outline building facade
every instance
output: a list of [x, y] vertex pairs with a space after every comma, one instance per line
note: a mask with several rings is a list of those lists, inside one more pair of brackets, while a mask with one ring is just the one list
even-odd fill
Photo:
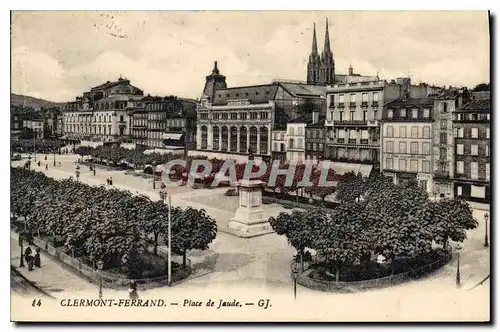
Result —
[[383, 111], [382, 120], [381, 159], [382, 163], [381, 167], [384, 175], [391, 176], [396, 183], [410, 179], [415, 179], [428, 192], [433, 192], [433, 186], [433, 131], [434, 119], [433, 114], [434, 100], [431, 96], [424, 98], [407, 98], [401, 99], [388, 103]]
[[491, 195], [490, 188], [490, 149], [491, 145], [490, 138], [490, 99], [485, 99], [479, 100], [475, 99], [458, 108], [453, 113], [454, 139], [454, 157], [455, 161], [454, 172], [454, 194], [458, 197], [462, 197], [467, 200], [490, 204]]
[[105, 142], [112, 142], [120, 139], [127, 138], [130, 134], [130, 120], [129, 115], [135, 110], [142, 107], [143, 91], [130, 84], [129, 80], [120, 77], [117, 81], [113, 82], [109, 81], [101, 85], [91, 88], [90, 91], [83, 93], [83, 97], [77, 97], [74, 102], [67, 103], [63, 112], [64, 124], [64, 131], [66, 138], [80, 140], [97, 140]]
[[305, 129], [306, 133], [305, 138], [305, 159], [313, 161], [315, 163], [323, 159], [324, 159], [326, 143], [325, 136], [325, 117], [320, 117], [318, 113], [314, 113], [311, 123], [307, 125]]
[[290, 121], [315, 110], [324, 110], [326, 105], [324, 93], [325, 87], [312, 86], [302, 83], [276, 81], [270, 84], [230, 88], [226, 88], [225, 77], [220, 74], [216, 64], [211, 75], [207, 76], [207, 80], [201, 100], [197, 108], [197, 149], [232, 154], [247, 154], [249, 149], [256, 155], [271, 159], [272, 151], [272, 134], [274, 130], [283, 131]]
[[286, 137], [287, 131], [285, 130], [278, 130], [274, 129], [272, 133], [272, 147], [271, 154], [272, 154], [271, 158], [274, 162], [274, 160], [279, 160], [283, 163], [286, 159]]

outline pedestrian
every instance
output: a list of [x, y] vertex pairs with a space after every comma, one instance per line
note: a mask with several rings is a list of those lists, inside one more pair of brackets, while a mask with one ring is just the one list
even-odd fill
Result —
[[106, 180], [108, 186], [109, 184], [110, 186], [110, 181], [108, 177]]
[[32, 252], [32, 251], [31, 247], [27, 246], [26, 250], [25, 248], [24, 257], [25, 261], [28, 266], [29, 260], [29, 258]]
[[36, 253], [34, 257], [34, 265], [39, 268], [41, 267], [40, 249], [41, 248], [37, 248], [36, 251]]
[[47, 156], [46, 157], [45, 155], [44, 160], [47, 160]]
[[48, 164], [45, 165], [45, 170], [48, 170]]
[[91, 171], [93, 170], [93, 169], [91, 165], [89, 167], [90, 172]]
[[132, 299], [138, 299], [139, 297], [137, 291], [137, 285], [135, 281], [132, 281], [130, 285], [129, 292], [129, 298]]
[[110, 185], [113, 185], [113, 181], [111, 176], [109, 179]]
[[32, 254], [30, 252], [30, 256], [29, 254], [27, 262], [28, 264], [28, 270], [31, 271], [33, 270], [34, 264], [34, 258]]
[[61, 162], [59, 160], [58, 164], [60, 168], [61, 165]]
[[38, 163], [37, 163], [39, 167], [41, 166], [41, 162], [39, 160]]
[[96, 171], [94, 166], [93, 171], [93, 175], [95, 176], [96, 175]]

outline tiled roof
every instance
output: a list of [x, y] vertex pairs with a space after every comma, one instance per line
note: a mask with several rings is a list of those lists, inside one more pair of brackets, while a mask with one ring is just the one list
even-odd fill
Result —
[[285, 83], [280, 82], [276, 83], [282, 85], [285, 89], [293, 95], [298, 96], [307, 96], [316, 97], [325, 96], [326, 94], [326, 88], [325, 86], [321, 86], [304, 84], [290, 83]]
[[393, 101], [386, 104], [386, 107], [403, 107], [420, 106], [424, 106], [433, 105], [434, 103], [434, 98], [429, 97], [425, 97], [423, 98], [409, 98], [405, 100], [401, 99], [398, 99]]
[[265, 85], [259, 85], [251, 86], [239, 87], [217, 90], [214, 97], [213, 105], [226, 105], [229, 100], [248, 99], [251, 104], [262, 104], [267, 103], [275, 97], [278, 85], [272, 84]]
[[376, 76], [369, 76], [355, 75], [351, 75], [335, 74], [335, 83], [345, 84], [346, 83], [358, 83], [362, 82], [379, 81], [379, 78]]
[[306, 123], [306, 124], [311, 122], [312, 121], [312, 117], [308, 114], [309, 115], [304, 115], [300, 117], [293, 119], [287, 122], [290, 123]]
[[489, 111], [490, 109], [490, 100], [488, 99], [475, 99], [477, 100], [473, 100], [466, 104], [456, 110], [458, 112], [462, 111], [475, 110], [485, 110]]

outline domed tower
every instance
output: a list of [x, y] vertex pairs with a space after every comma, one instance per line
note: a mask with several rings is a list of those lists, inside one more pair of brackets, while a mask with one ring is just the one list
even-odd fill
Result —
[[211, 74], [208, 76], [206, 76], [206, 81], [204, 89], [202, 98], [205, 97], [209, 103], [212, 103], [214, 98], [215, 92], [218, 90], [225, 89], [227, 88], [226, 81], [226, 77], [220, 74], [217, 65], [217, 61], [214, 62], [214, 67]]

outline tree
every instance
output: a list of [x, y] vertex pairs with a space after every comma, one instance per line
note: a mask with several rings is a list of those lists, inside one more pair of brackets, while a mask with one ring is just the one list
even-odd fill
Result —
[[202, 250], [206, 250], [211, 242], [215, 239], [217, 232], [217, 226], [216, 221], [206, 214], [205, 210], [199, 210], [190, 207], [172, 215], [172, 249], [180, 253], [183, 257], [183, 266], [186, 267], [186, 261], [187, 251], [195, 249]]

